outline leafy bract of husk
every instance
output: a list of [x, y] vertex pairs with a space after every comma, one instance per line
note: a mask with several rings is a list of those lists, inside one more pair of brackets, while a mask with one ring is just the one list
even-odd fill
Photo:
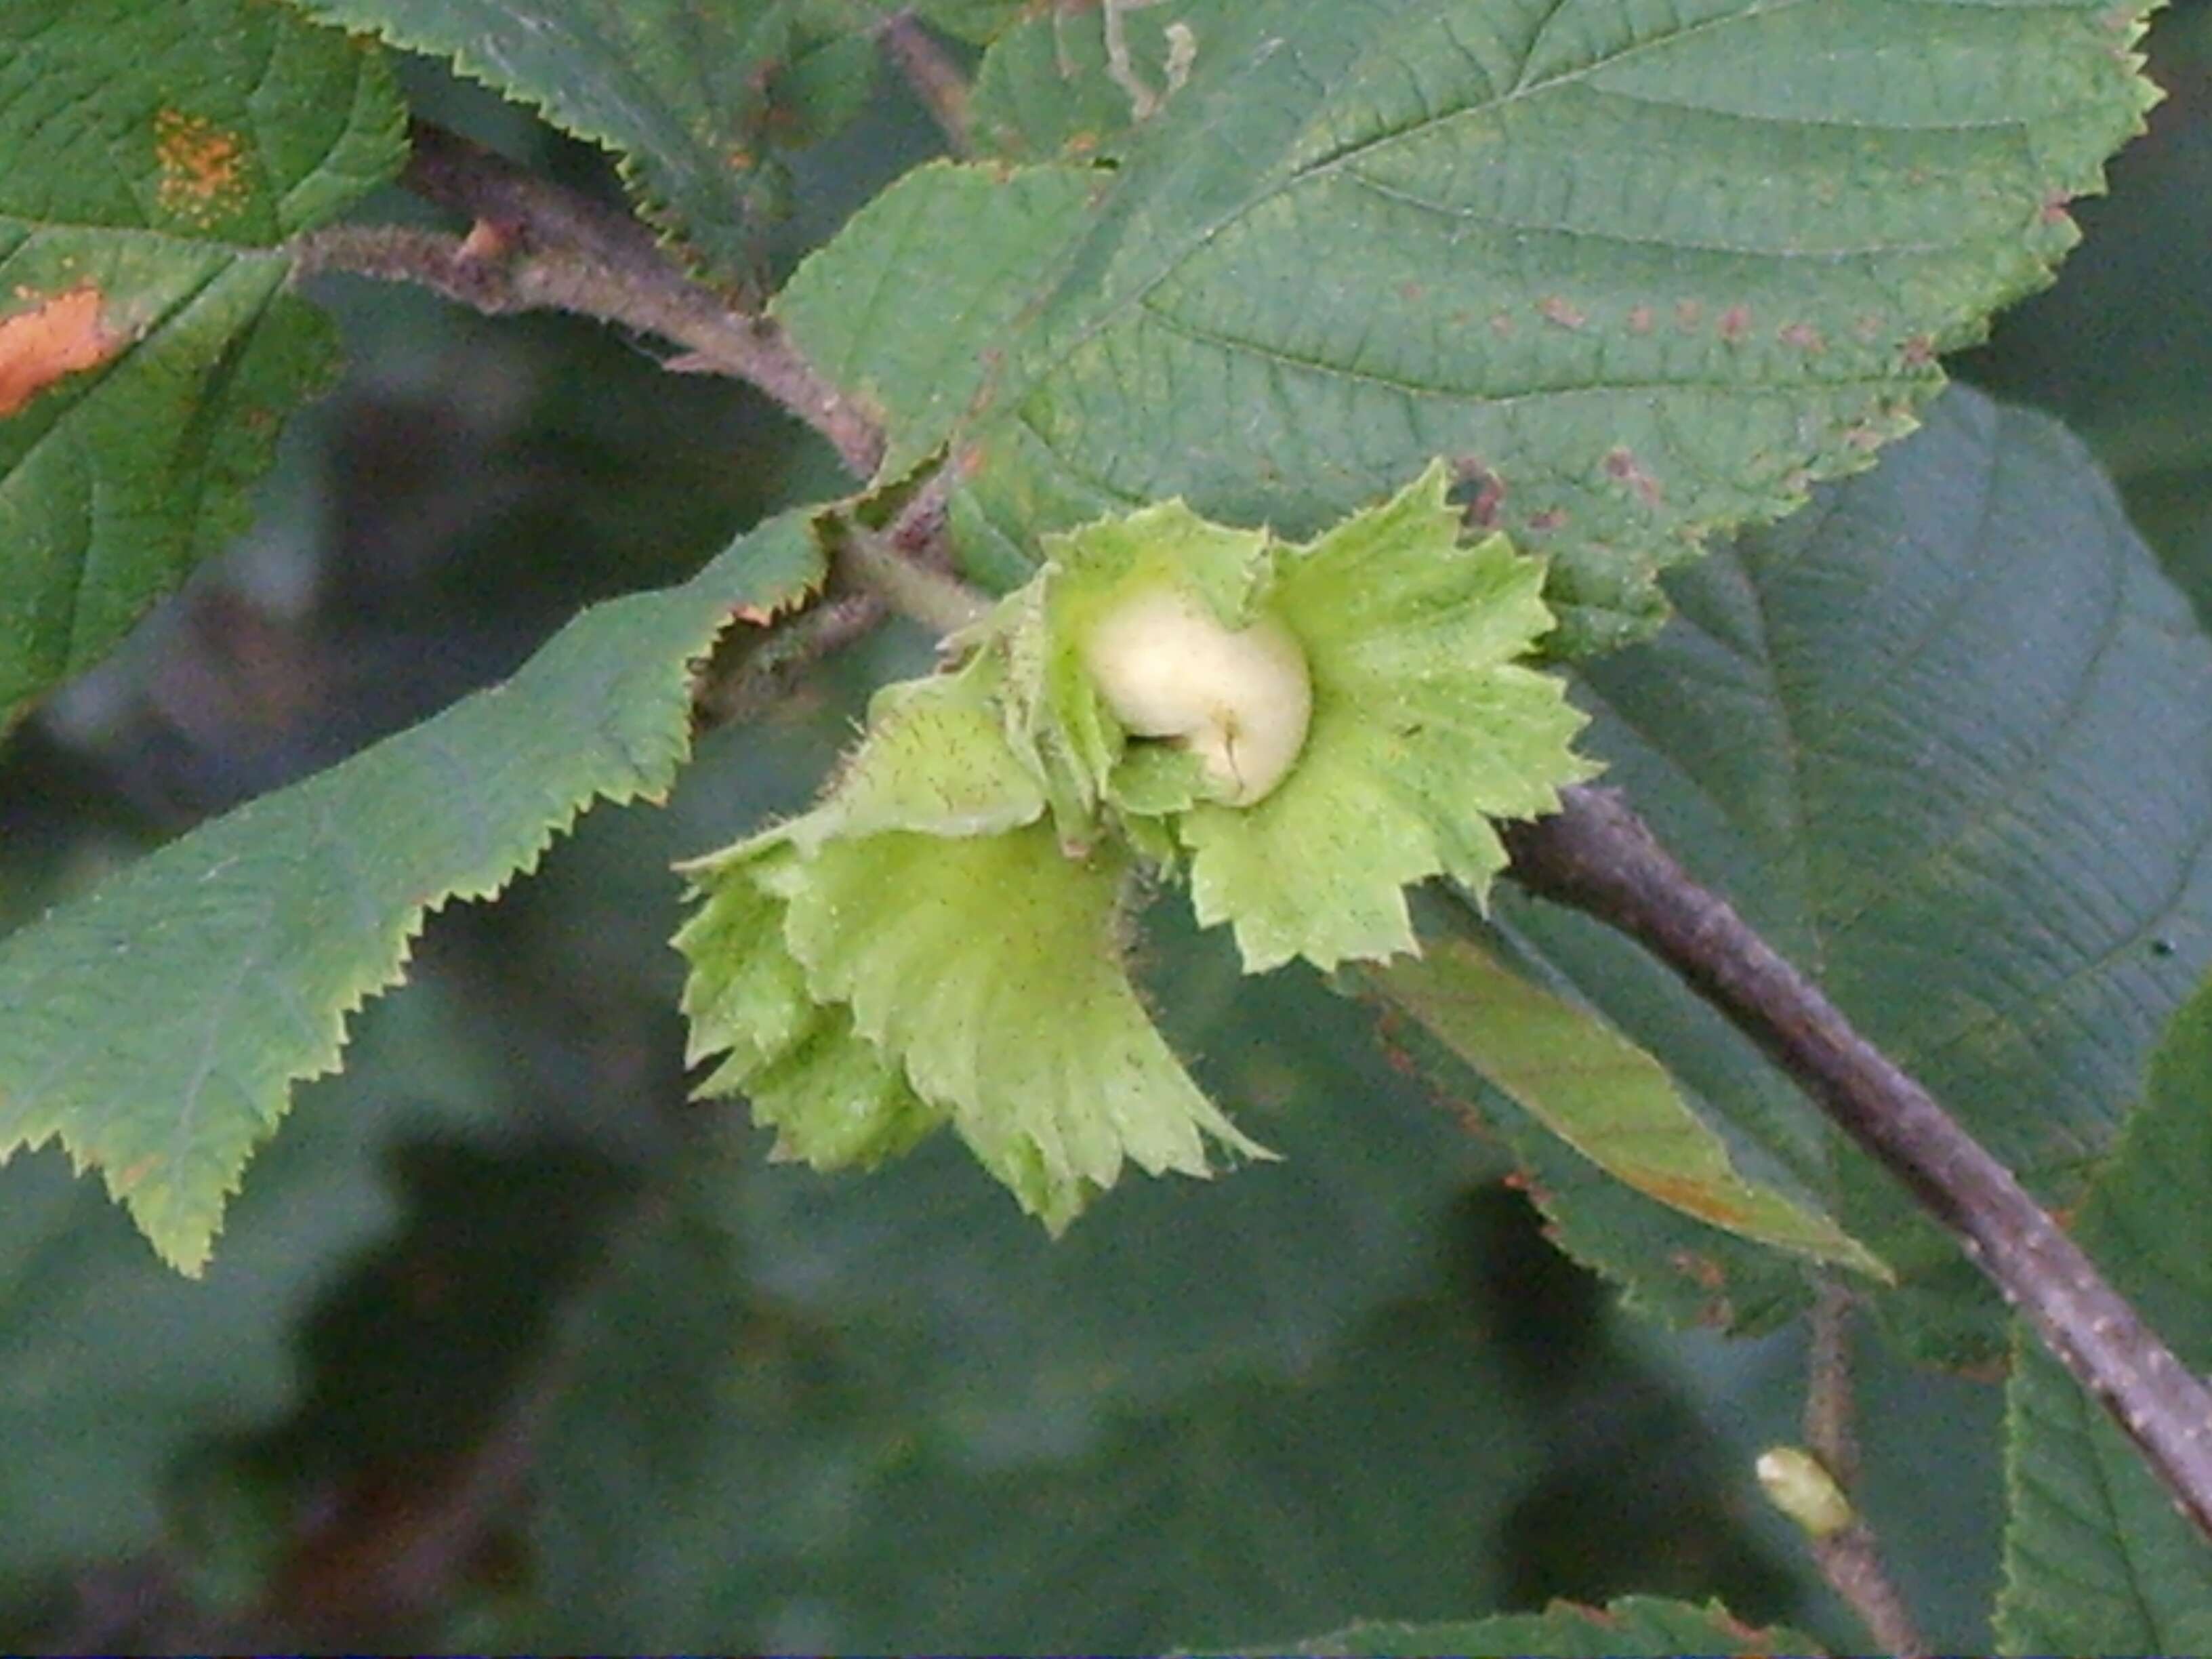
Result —
[[[1414, 949], [1402, 888], [1443, 873], [1481, 893], [1504, 859], [1489, 817], [1552, 809], [1559, 787], [1593, 770], [1570, 746], [1582, 722], [1555, 680], [1516, 663], [1549, 626], [1540, 568], [1495, 537], [1463, 547], [1439, 466], [1396, 498], [1304, 546], [1210, 525], [1176, 501], [1049, 539], [1041, 574], [956, 642], [957, 670], [878, 692], [864, 738], [816, 809], [685, 866], [703, 903], [676, 941], [693, 966], [684, 1000], [694, 1062], [716, 1058], [702, 1092], [748, 1094], [779, 1155], [827, 1169], [874, 1166], [947, 1122], [1025, 1207], [1058, 1231], [1131, 1160], [1150, 1173], [1207, 1174], [1207, 1140], [1248, 1157], [1267, 1155], [1200, 1093], [1152, 1024], [1123, 964], [1129, 919], [1147, 874], [1188, 880], [1199, 920], [1234, 928], [1248, 972], [1304, 957], [1322, 967]], [[1303, 750], [1278, 787], [1249, 807], [1224, 805], [1221, 787], [1171, 743], [1133, 738], [1101, 690], [1085, 647], [1122, 606], [1165, 590], [1234, 635], [1266, 617], [1291, 630], [1310, 670], [1313, 715]]]
[[706, 1091], [747, 1090], [761, 1121], [778, 1130], [777, 1153], [827, 1168], [878, 1164], [947, 1121], [1025, 1208], [1058, 1231], [1132, 1159], [1148, 1172], [1208, 1173], [1201, 1132], [1250, 1157], [1265, 1155], [1200, 1093], [1151, 1022], [1122, 964], [1120, 941], [1128, 858], [1116, 848], [1070, 860], [1042, 823], [1044, 796], [1000, 732], [989, 689], [996, 662], [985, 655], [960, 676], [887, 688], [839, 787], [817, 811], [689, 867], [706, 902], [677, 941], [695, 964], [684, 1005], [693, 1023], [692, 1058], [728, 1051]]

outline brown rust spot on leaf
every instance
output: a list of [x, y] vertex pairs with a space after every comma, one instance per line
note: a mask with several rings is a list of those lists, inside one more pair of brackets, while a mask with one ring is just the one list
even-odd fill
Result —
[[1586, 314], [1561, 295], [1548, 295], [1540, 301], [1536, 308], [1545, 319], [1554, 325], [1566, 329], [1580, 329], [1586, 320]]
[[1662, 492], [1657, 482], [1626, 447], [1615, 447], [1604, 459], [1604, 469], [1608, 477], [1625, 485], [1648, 507], [1657, 508], [1662, 499]]
[[1808, 323], [1799, 321], [1784, 325], [1778, 332], [1778, 337], [1782, 342], [1813, 355], [1822, 354], [1826, 349], [1825, 338], [1818, 328]]
[[0, 419], [15, 414], [41, 391], [68, 375], [100, 366], [127, 343], [128, 331], [110, 328], [101, 317], [101, 292], [88, 283], [46, 298], [27, 309], [0, 319]]
[[156, 112], [154, 124], [155, 158], [160, 170], [155, 196], [162, 210], [196, 226], [210, 226], [236, 213], [246, 195], [246, 148], [239, 135], [202, 118], [171, 107]]
[[1652, 331], [1655, 321], [1655, 314], [1652, 307], [1647, 305], [1638, 305], [1632, 307], [1628, 314], [1628, 325], [1632, 332], [1638, 335], [1648, 334]]
[[1724, 342], [1734, 343], [1741, 340], [1751, 330], [1751, 319], [1749, 308], [1741, 304], [1727, 307], [1718, 320], [1718, 334]]

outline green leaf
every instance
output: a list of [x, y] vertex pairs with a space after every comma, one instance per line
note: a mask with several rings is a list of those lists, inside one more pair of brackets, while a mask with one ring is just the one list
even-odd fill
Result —
[[507, 684], [481, 693], [318, 776], [248, 805], [135, 864], [92, 893], [0, 941], [0, 1149], [61, 1140], [80, 1167], [96, 1166], [163, 1257], [189, 1273], [201, 1269], [251, 1150], [276, 1127], [292, 1084], [337, 1066], [349, 1012], [396, 981], [425, 912], [451, 898], [493, 895], [595, 799], [659, 799], [689, 746], [689, 670], [736, 610], [764, 614], [819, 579], [822, 562], [805, 513], [790, 513], [742, 538], [689, 583], [595, 606], [562, 631]]
[[[708, 1079], [710, 1091], [750, 1081], [754, 1065], [783, 1060], [838, 1067], [839, 1078], [798, 1076], [769, 1105], [786, 1154], [838, 1164], [817, 1155], [854, 1138], [864, 1162], [878, 1162], [919, 1118], [919, 1109], [883, 1071], [895, 1067], [927, 1106], [951, 1122], [982, 1163], [1055, 1232], [1116, 1180], [1125, 1158], [1151, 1173], [1209, 1174], [1202, 1134], [1249, 1156], [1267, 1157], [1200, 1094], [1151, 1022], [1121, 964], [1121, 899], [1127, 862], [1111, 851], [1073, 862], [1043, 825], [958, 838], [901, 830], [815, 843], [805, 818], [691, 866], [707, 902], [678, 940], [693, 963], [694, 1059], [729, 1042], [739, 1046], [738, 1063]], [[848, 1008], [852, 1030], [882, 1057], [872, 1068], [852, 1048], [850, 1033], [750, 994], [733, 1010], [720, 982], [791, 981], [776, 957], [787, 952], [814, 1001]], [[766, 1007], [790, 1048], [772, 1050], [760, 1027], [724, 1024], [732, 1012], [747, 1020]], [[780, 931], [762, 930], [763, 894], [781, 902]], [[736, 949], [749, 958], [734, 971], [720, 953]], [[822, 1121], [795, 1120], [811, 1099]]]
[[150, 7], [128, 0], [17, 0], [0, 17], [0, 730], [46, 689], [101, 658], [145, 609], [245, 523], [246, 485], [269, 465], [283, 416], [326, 381], [336, 354], [326, 323], [286, 291], [285, 240], [328, 221], [399, 167], [404, 106], [379, 56], [258, 0], [190, 0]]
[[[2016, 1332], [2016, 1364], [2008, 1385], [2005, 1581], [1996, 1614], [2004, 1651], [2197, 1652], [2212, 1649], [2212, 1552], [2106, 1412], [2075, 1385], [2023, 1323]], [[2152, 1060], [2145, 1103], [2130, 1119], [2116, 1155], [2074, 1219], [2073, 1235], [2192, 1370], [2212, 1370], [2212, 1214], [2203, 1200], [2212, 1179], [2212, 989], [2203, 988], [2178, 1013]]]
[[1977, 337], [1989, 312], [2040, 285], [2075, 234], [2060, 204], [2100, 186], [2102, 160], [2136, 129], [2151, 93], [2135, 71], [2136, 12], [2088, 0], [2043, 6], [1934, 6], [1855, 0], [1806, 8], [1714, 0], [1689, 13], [1645, 10], [1620, 0], [1395, 0], [1324, 8], [1297, 0], [1188, 0], [1172, 14], [1196, 42], [1187, 83], [1091, 165], [929, 167], [888, 191], [799, 270], [776, 308], [802, 349], [889, 420], [890, 476], [949, 442], [962, 468], [952, 520], [977, 579], [1010, 587], [1035, 561], [1036, 534], [1178, 495], [1205, 517], [1306, 537], [1403, 485], [1435, 456], [1451, 457], [1482, 520], [1548, 557], [1565, 654], [1648, 632], [1661, 614], [1654, 570], [1686, 557], [1706, 531], [1779, 517], [1818, 479], [1859, 469], [1941, 383], [1936, 355]]
[[1813, 1654], [1818, 1650], [1808, 1638], [1784, 1628], [1755, 1629], [1744, 1626], [1716, 1602], [1702, 1606], [1632, 1595], [1597, 1608], [1559, 1601], [1541, 1613], [1508, 1614], [1443, 1624], [1364, 1622], [1285, 1647], [1270, 1645], [1270, 1650], [1298, 1655], [1394, 1656], [1502, 1656], [1531, 1654], [1576, 1656], [1710, 1654], [1721, 1655]]
[[916, 15], [951, 36], [978, 45], [988, 44], [1029, 15], [1033, 0], [920, 0], [909, 9]]
[[151, 1260], [122, 1214], [71, 1175], [57, 1151], [17, 1158], [0, 1170], [0, 1430], [10, 1449], [0, 1464], [0, 1590], [153, 1546], [177, 1459], [207, 1441], [270, 1425], [297, 1402], [295, 1342], [299, 1323], [338, 1271], [398, 1218], [386, 1160], [396, 1139], [469, 1121], [474, 1091], [440, 1070], [440, 1060], [484, 1039], [434, 980], [381, 1007], [365, 1023], [356, 1063], [343, 1078], [315, 1086], [307, 1120], [270, 1152], [230, 1221], [223, 1258], [200, 1284], [186, 1285]]
[[[2105, 1152], [2161, 1025], [2212, 961], [2212, 651], [2079, 446], [2047, 420], [1956, 392], [1873, 475], [1826, 492], [1814, 509], [1670, 580], [1679, 618], [1651, 645], [1589, 666], [1585, 700], [1596, 714], [1587, 745], [1692, 875], [1718, 890], [2048, 1204], [2069, 1207]], [[1913, 1352], [1950, 1364], [1989, 1360], [2004, 1342], [1996, 1299], [1954, 1245], [1724, 1022], [1639, 950], [1580, 915], [1501, 894], [1490, 945], [1587, 1005], [1665, 1066], [1699, 1116], [1777, 1164], [1900, 1277], [1873, 1305]], [[1705, 1254], [1698, 1231], [1639, 1211], [1622, 1190], [1570, 1156], [1536, 1169], [1571, 1245], [1656, 1304], [1690, 1312], [1715, 1297], [1766, 1304], [1776, 1285], [1742, 1284], [1735, 1258], [1678, 1271], [1677, 1253]]]
[[1170, 23], [1182, 21], [1186, 4], [1156, 4], [1122, 15], [1119, 24], [1128, 51], [1127, 76], [1117, 81], [1109, 55], [1103, 8], [1079, 12], [1059, 9], [1028, 18], [1000, 36], [986, 54], [975, 80], [969, 110], [971, 137], [979, 149], [1014, 161], [1087, 158], [1125, 138], [1138, 119], [1130, 78], [1157, 97], [1171, 84]]
[[[994, 381], [1006, 341], [1018, 336], [1048, 271], [1085, 226], [1108, 182], [1077, 168], [989, 169], [933, 161], [916, 170], [862, 207], [830, 246], [803, 264], [771, 307], [817, 368], [888, 426], [882, 477], [900, 478], [941, 447]], [[1040, 515], [1031, 532], [1069, 526], [1136, 505], [1130, 497], [1100, 494], [1090, 513]], [[1030, 576], [1036, 559], [1026, 551], [1001, 565], [996, 586], [1012, 587]], [[948, 235], [959, 239], [957, 266], [941, 270]]]
[[1201, 804], [1177, 821], [1177, 834], [1191, 852], [1192, 903], [1202, 925], [1231, 922], [1248, 969], [1259, 972], [1301, 955], [1326, 971], [1346, 958], [1378, 958], [1416, 948], [1402, 889], [1444, 873], [1480, 896], [1507, 860], [1491, 819], [1533, 817], [1558, 807], [1557, 788], [1595, 772], [1569, 745], [1584, 722], [1557, 679], [1516, 663], [1552, 625], [1540, 596], [1542, 566], [1516, 556], [1501, 536], [1462, 547], [1439, 467], [1388, 504], [1356, 516], [1309, 545], [1285, 550], [1270, 605], [1306, 650], [1315, 708], [1304, 751], [1275, 792], [1249, 808]]
[[1891, 1278], [1883, 1264], [1829, 1219], [1736, 1171], [1724, 1142], [1690, 1109], [1660, 1064], [1588, 1012], [1511, 973], [1466, 939], [1431, 939], [1420, 957], [1362, 971], [1359, 981], [1413, 1019], [1576, 1150], [1626, 1185], [1713, 1227], [1819, 1260], [1847, 1265], [1881, 1280]]
[[840, 125], [866, 100], [878, 70], [870, 30], [896, 8], [871, 0], [296, 0], [305, 10], [329, 21], [373, 33], [395, 46], [450, 59], [459, 73], [537, 108], [556, 127], [612, 150], [647, 213], [727, 276], [746, 272], [759, 252], [748, 218], [757, 169], [771, 149], [809, 143]]

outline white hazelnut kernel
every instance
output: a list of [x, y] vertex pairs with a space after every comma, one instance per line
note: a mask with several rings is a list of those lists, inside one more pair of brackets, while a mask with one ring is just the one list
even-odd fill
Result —
[[1238, 631], [1223, 625], [1200, 594], [1163, 586], [1133, 596], [1096, 622], [1083, 645], [1084, 659], [1103, 698], [1125, 730], [1134, 736], [1176, 740], [1199, 759], [1218, 800], [1246, 807], [1267, 797], [1287, 774], [1304, 746], [1311, 712], [1311, 685], [1304, 654], [1296, 637], [1279, 621], [1265, 616]]

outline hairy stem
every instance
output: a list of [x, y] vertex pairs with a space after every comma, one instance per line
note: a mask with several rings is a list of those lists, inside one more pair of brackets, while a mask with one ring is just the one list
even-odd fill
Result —
[[[1812, 1315], [1804, 1431], [1808, 1447], [1847, 1495], [1852, 1492], [1857, 1476], [1856, 1402], [1850, 1370], [1849, 1324], [1853, 1305], [1850, 1293], [1832, 1281], [1822, 1281]], [[1814, 1559], [1829, 1583], [1852, 1609], [1883, 1651], [1907, 1659], [1931, 1651], [1884, 1564], [1876, 1536], [1862, 1515], [1843, 1528], [1808, 1540]]]
[[895, 532], [876, 533], [856, 525], [848, 526], [838, 556], [839, 573], [854, 586], [879, 597], [894, 611], [925, 626], [940, 637], [954, 635], [980, 621], [989, 612], [990, 601], [974, 589], [900, 551]]
[[413, 153], [401, 182], [425, 198], [469, 216], [474, 228], [465, 239], [397, 227], [337, 226], [307, 234], [291, 243], [296, 278], [332, 270], [418, 284], [487, 313], [556, 308], [630, 327], [687, 348], [670, 367], [724, 374], [750, 382], [829, 440], [854, 473], [872, 476], [884, 448], [881, 428], [797, 354], [775, 323], [688, 276], [641, 222], [620, 210], [546, 179], [460, 137], [419, 120], [410, 126]]
[[2027, 1319], [2070, 1374], [2109, 1410], [2197, 1528], [2212, 1538], [2212, 1391], [2189, 1371], [2008, 1170], [1942, 1110], [1925, 1090], [1856, 1030], [1823, 994], [1755, 933], [1725, 900], [1691, 879], [1616, 792], [1584, 786], [1566, 791], [1561, 812], [1510, 830], [1511, 875], [1532, 893], [1584, 911], [1642, 944], [1714, 1006], [1800, 1084], [1835, 1123], [1899, 1178]]

